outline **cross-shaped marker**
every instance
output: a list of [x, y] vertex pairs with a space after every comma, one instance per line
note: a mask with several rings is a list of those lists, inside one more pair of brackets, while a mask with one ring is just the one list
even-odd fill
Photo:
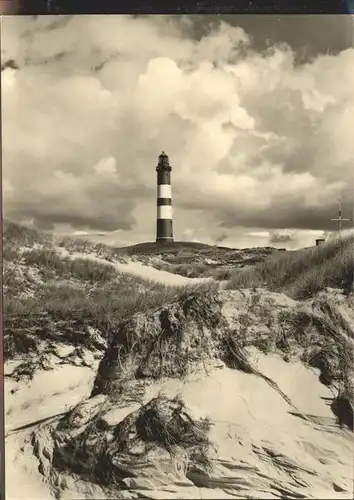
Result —
[[336, 218], [331, 218], [328, 220], [332, 221], [336, 221], [338, 224], [338, 233], [339, 239], [341, 236], [342, 222], [349, 221], [352, 219], [343, 218], [342, 215], [342, 209], [341, 200], [339, 197], [338, 217]]

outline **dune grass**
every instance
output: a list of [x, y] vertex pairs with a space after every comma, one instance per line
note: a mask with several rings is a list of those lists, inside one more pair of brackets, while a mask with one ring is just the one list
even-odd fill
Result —
[[70, 252], [75, 253], [75, 252], [88, 254], [89, 253], [93, 254], [98, 257], [104, 259], [108, 261], [113, 261], [113, 260], [125, 262], [125, 255], [122, 256], [118, 250], [102, 243], [90, 241], [86, 239], [81, 239], [70, 236], [64, 236], [62, 237], [54, 237], [54, 243], [58, 246], [64, 248]]
[[35, 334], [38, 339], [68, 342], [72, 343], [73, 338], [80, 340], [80, 346], [91, 342], [90, 336], [85, 333], [90, 327], [98, 330], [103, 337], [107, 337], [123, 320], [127, 320], [135, 314], [158, 308], [168, 303], [196, 293], [204, 294], [211, 290], [216, 283], [204, 283], [200, 285], [173, 287], [151, 282], [127, 275], [122, 275], [120, 281], [99, 287], [81, 287], [68, 283], [55, 283], [41, 285], [34, 296], [26, 298], [22, 297], [7, 298], [4, 302], [4, 354], [6, 359], [11, 359], [23, 351], [23, 346], [28, 346], [31, 351], [31, 340]]
[[259, 287], [266, 287], [273, 291], [283, 291], [295, 298], [306, 298], [327, 287], [340, 288], [350, 292], [353, 287], [353, 248], [354, 238], [351, 236], [341, 239], [332, 240], [321, 246], [292, 252], [277, 254], [271, 257], [249, 269], [239, 269], [233, 273], [227, 287], [229, 289]]
[[24, 250], [21, 255], [22, 263], [27, 266], [36, 266], [39, 270], [44, 279], [49, 279], [57, 277], [64, 279], [74, 279], [86, 281], [93, 283], [105, 283], [115, 278], [117, 272], [114, 265], [107, 262], [85, 258], [85, 256], [72, 258], [68, 256], [61, 256], [54, 248], [48, 247], [40, 247], [42, 248], [28, 249]]
[[[3, 233], [3, 257], [5, 260], [12, 261], [19, 258], [21, 254], [21, 248], [33, 251], [42, 248], [42, 256], [47, 252], [54, 251], [55, 247], [61, 247], [71, 253], [91, 253], [108, 261], [116, 260], [121, 261], [125, 260], [116, 249], [107, 245], [85, 239], [81, 239], [66, 235], [62, 236], [45, 233], [34, 228], [14, 223], [5, 219]], [[38, 264], [41, 263], [39, 258]]]
[[22, 314], [31, 315], [47, 313], [59, 318], [84, 315], [98, 321], [104, 317], [114, 319], [118, 322], [132, 314], [150, 309], [196, 292], [210, 291], [216, 285], [212, 282], [179, 286], [171, 286], [153, 282], [127, 274], [121, 273], [117, 281], [108, 283], [102, 287], [78, 286], [69, 282], [40, 284], [35, 295], [27, 299], [8, 298], [4, 302], [5, 315]]

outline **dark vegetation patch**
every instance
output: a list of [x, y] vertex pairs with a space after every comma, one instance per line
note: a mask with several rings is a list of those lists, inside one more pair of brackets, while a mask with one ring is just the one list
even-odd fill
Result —
[[210, 424], [206, 419], [196, 420], [191, 417], [182, 400], [177, 397], [172, 400], [161, 396], [157, 396], [138, 410], [131, 413], [120, 422], [114, 425], [106, 420], [103, 413], [99, 411], [84, 430], [66, 443], [65, 437], [71, 430], [69, 415], [59, 424], [56, 437], [57, 441], [65, 444], [56, 449], [53, 458], [53, 466], [58, 470], [69, 470], [88, 480], [93, 481], [105, 487], [128, 489], [125, 479], [136, 477], [137, 473], [133, 465], [142, 458], [144, 463], [148, 463], [148, 456], [153, 457], [166, 465], [183, 451], [185, 466], [187, 471], [197, 466], [206, 472], [210, 467], [209, 452], [211, 447], [208, 437]]
[[92, 394], [107, 393], [114, 394], [119, 393], [125, 389], [127, 379], [157, 379], [163, 377], [182, 377], [186, 375], [194, 364], [199, 363], [204, 359], [208, 360], [216, 355], [215, 344], [219, 329], [224, 325], [225, 321], [221, 313], [221, 304], [218, 297], [213, 294], [205, 292], [203, 294], [197, 293], [179, 298], [174, 302], [152, 311], [148, 314], [138, 314], [120, 323], [110, 338], [110, 344], [100, 364]]

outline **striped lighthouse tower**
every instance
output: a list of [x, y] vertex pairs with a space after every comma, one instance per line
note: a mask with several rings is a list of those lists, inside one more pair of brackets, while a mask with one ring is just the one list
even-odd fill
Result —
[[163, 151], [158, 158], [158, 164], [156, 168], [157, 174], [157, 222], [156, 243], [162, 243], [173, 242], [173, 232], [172, 211], [171, 188], [171, 171], [172, 169], [170, 165], [168, 156]]

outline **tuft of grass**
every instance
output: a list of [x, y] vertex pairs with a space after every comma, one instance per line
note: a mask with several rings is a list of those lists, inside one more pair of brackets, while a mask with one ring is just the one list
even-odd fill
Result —
[[[53, 464], [60, 470], [68, 469], [78, 474], [105, 486], [122, 489], [127, 489], [123, 478], [135, 476], [128, 465], [137, 462], [147, 461], [146, 457], [154, 451], [161, 461], [171, 461], [171, 467], [175, 461], [182, 457], [183, 465], [186, 472], [192, 471], [197, 467], [207, 472], [211, 470], [211, 461], [209, 456], [212, 446], [208, 436], [211, 425], [207, 419], [194, 420], [189, 414], [182, 400], [178, 397], [170, 399], [160, 395], [127, 416], [119, 423], [110, 425], [104, 418], [104, 411], [99, 411], [83, 432], [71, 439], [61, 440], [65, 444], [54, 451]], [[66, 421], [62, 427], [65, 433], [67, 425]]]
[[64, 248], [70, 252], [84, 253], [86, 254], [90, 253], [100, 258], [107, 260], [107, 261], [120, 260], [124, 261], [124, 260], [116, 249], [107, 245], [100, 243], [96, 243], [88, 240], [75, 238], [70, 236], [66, 236], [62, 237], [56, 237], [54, 241], [60, 247]]
[[[185, 448], [193, 447], [201, 445], [207, 445], [209, 442], [206, 435], [210, 428], [210, 424], [205, 420], [196, 422], [186, 413], [183, 401], [177, 395], [174, 399], [170, 400], [160, 395], [152, 400], [137, 412], [134, 424], [137, 435], [143, 441], [149, 443], [155, 443], [170, 452], [172, 452], [174, 446], [181, 446]], [[119, 444], [119, 451], [128, 453], [130, 445], [131, 433], [130, 419], [126, 419], [117, 426], [115, 435], [116, 434]]]
[[307, 298], [327, 287], [340, 288], [350, 292], [353, 287], [353, 274], [354, 270], [353, 249], [353, 236], [343, 239], [332, 240], [321, 246], [292, 252], [281, 253], [273, 255], [264, 261], [248, 269], [240, 269], [234, 272], [226, 288], [230, 289], [260, 287], [266, 287], [273, 291], [283, 291], [295, 298]]

